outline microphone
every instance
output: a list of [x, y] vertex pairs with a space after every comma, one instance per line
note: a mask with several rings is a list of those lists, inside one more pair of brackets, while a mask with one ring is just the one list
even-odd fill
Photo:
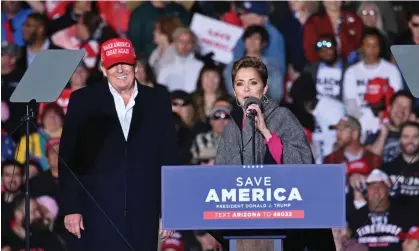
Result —
[[[258, 105], [261, 110], [262, 110], [262, 104], [261, 100], [255, 97], [247, 97], [244, 104], [245, 111], [247, 110], [250, 105], [254, 104]], [[257, 115], [257, 111], [253, 109], [249, 110], [249, 113], [246, 114], [247, 117], [256, 117]]]

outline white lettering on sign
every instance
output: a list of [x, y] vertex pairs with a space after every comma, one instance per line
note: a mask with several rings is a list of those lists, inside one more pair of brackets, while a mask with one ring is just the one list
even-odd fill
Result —
[[294, 201], [292, 200], [302, 201], [302, 197], [298, 188], [293, 186], [289, 191], [285, 188], [279, 187], [275, 188], [271, 188], [272, 184], [271, 181], [272, 177], [267, 176], [263, 177], [236, 177], [236, 187], [240, 188], [225, 189], [221, 189], [219, 192], [215, 189], [210, 189], [206, 197], [205, 202], [256, 202], [260, 201], [262, 202], [279, 201], [277, 202], [286, 201]]
[[[243, 184], [243, 179], [242, 177], [238, 177], [236, 180], [236, 184], [238, 187], [245, 186], [243, 187], [254, 186], [260, 186], [261, 184], [264, 186], [271, 186], [271, 177], [247, 177], [245, 181], [245, 184]], [[263, 185], [262, 183], [263, 181]]]

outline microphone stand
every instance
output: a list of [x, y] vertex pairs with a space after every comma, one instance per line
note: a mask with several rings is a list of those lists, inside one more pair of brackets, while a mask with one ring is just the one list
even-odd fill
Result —
[[30, 251], [30, 234], [31, 236], [30, 229], [30, 195], [29, 176], [30, 150], [29, 146], [30, 132], [30, 128], [31, 120], [34, 119], [34, 112], [33, 108], [36, 102], [33, 98], [26, 106], [26, 114], [22, 118], [22, 122], [26, 123], [26, 150], [25, 181], [25, 185], [26, 189], [25, 194], [25, 231], [26, 229], [25, 237], [26, 251]]
[[256, 133], [256, 128], [255, 124], [256, 122], [255, 117], [257, 116], [250, 116], [252, 129], [252, 149], [253, 161], [253, 165], [256, 165], [256, 143], [255, 139]]

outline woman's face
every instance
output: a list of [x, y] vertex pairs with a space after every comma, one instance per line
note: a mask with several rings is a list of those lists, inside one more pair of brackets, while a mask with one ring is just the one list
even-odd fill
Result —
[[257, 53], [257, 54], [261, 53], [264, 47], [264, 43], [263, 43], [261, 35], [258, 33], [254, 33], [254, 34], [247, 38], [246, 37], [245, 44], [245, 48], [248, 53]]
[[46, 130], [50, 132], [52, 132], [56, 131], [62, 127], [62, 124], [63, 122], [61, 118], [55, 111], [51, 110], [48, 111], [47, 110], [43, 120], [43, 124]]
[[160, 45], [163, 42], [168, 42], [168, 37], [162, 33], [160, 28], [159, 25], [156, 25], [154, 30], [153, 33], [153, 41], [156, 45]]
[[90, 36], [90, 34], [87, 27], [83, 22], [83, 18], [81, 17], [80, 17], [75, 27], [76, 35], [76, 36], [79, 40], [84, 41], [88, 40]]
[[377, 24], [379, 12], [378, 14], [377, 9], [373, 4], [367, 3], [366, 3], [361, 11], [361, 17], [364, 24], [365, 25], [369, 27], [376, 28]]
[[237, 73], [234, 80], [234, 89], [235, 95], [240, 105], [243, 105], [246, 98], [251, 97], [255, 97], [261, 99], [267, 91], [268, 85], [264, 86], [261, 78], [257, 71], [253, 68], [241, 68]]
[[378, 37], [369, 35], [371, 36], [366, 36], [362, 42], [362, 49], [364, 53], [364, 56], [370, 60], [377, 60], [380, 56], [380, 41]]
[[179, 115], [184, 123], [188, 125], [190, 124], [194, 117], [195, 113], [194, 107], [190, 104], [184, 104], [183, 105], [184, 101], [180, 99], [173, 99], [172, 102], [172, 112], [173, 112]]
[[218, 73], [217, 72], [212, 70], [208, 70], [203, 73], [201, 78], [202, 84], [202, 86], [204, 93], [214, 93], [218, 90], [220, 81], [220, 77]]
[[76, 89], [84, 87], [89, 76], [89, 73], [87, 69], [81, 66], [79, 66], [74, 73], [71, 78], [71, 83], [74, 89], [75, 87]]

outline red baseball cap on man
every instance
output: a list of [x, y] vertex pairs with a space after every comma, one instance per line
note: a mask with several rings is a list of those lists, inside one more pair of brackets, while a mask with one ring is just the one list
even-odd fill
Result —
[[359, 160], [348, 162], [347, 167], [347, 174], [348, 176], [355, 173], [366, 175], [368, 175], [371, 171], [371, 169], [368, 164], [364, 159], [359, 159]]
[[375, 78], [370, 80], [369, 80], [366, 88], [366, 92], [364, 96], [365, 101], [369, 104], [376, 104], [380, 102], [380, 101], [384, 99], [386, 103], [386, 106], [390, 105], [388, 104], [389, 100], [394, 93], [394, 92], [393, 88], [389, 85], [389, 81], [388, 79], [380, 78]]
[[105, 68], [109, 68], [114, 65], [120, 63], [124, 63], [134, 65], [136, 60], [136, 57], [132, 43], [129, 39], [121, 38], [115, 38], [105, 41], [101, 46], [101, 59], [103, 64]]

